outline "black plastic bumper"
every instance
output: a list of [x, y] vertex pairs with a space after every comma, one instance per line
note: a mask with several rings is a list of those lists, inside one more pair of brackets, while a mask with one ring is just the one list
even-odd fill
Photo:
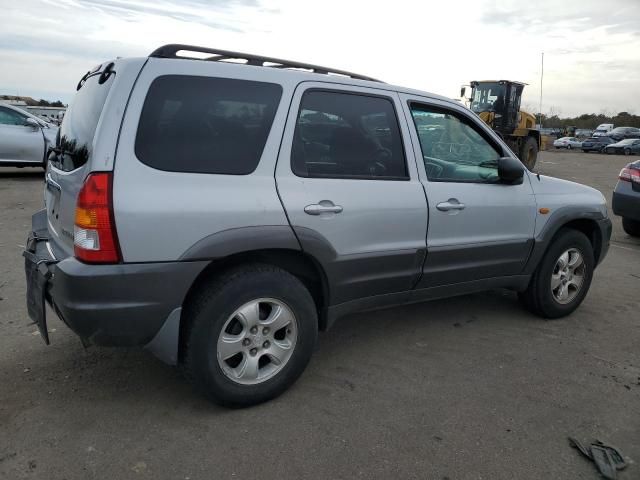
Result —
[[[109, 346], [143, 346], [149, 343], [161, 328], [171, 312], [175, 309], [181, 307], [187, 292], [195, 279], [208, 263], [204, 261], [97, 265], [84, 264], [71, 256], [59, 261], [53, 258], [47, 246], [46, 228], [42, 229], [44, 210], [34, 215], [32, 219], [32, 232], [29, 237], [26, 259], [28, 290], [33, 290], [34, 281], [42, 280], [42, 274], [47, 277], [44, 283], [46, 301], [51, 305], [58, 315], [85, 343]], [[46, 265], [46, 270], [40, 274], [34, 272], [34, 264], [43, 269], [42, 265]], [[35, 309], [30, 304], [30, 311]]]
[[614, 190], [612, 198], [612, 207], [614, 214], [626, 218], [633, 220], [640, 221], [640, 192], [638, 192], [634, 195], [628, 195]]
[[108, 265], [87, 265], [71, 257], [55, 264], [49, 292], [53, 307], [64, 322], [87, 343], [109, 346], [142, 346], [151, 341], [174, 309], [181, 307], [189, 287], [205, 266], [207, 262], [180, 262]]

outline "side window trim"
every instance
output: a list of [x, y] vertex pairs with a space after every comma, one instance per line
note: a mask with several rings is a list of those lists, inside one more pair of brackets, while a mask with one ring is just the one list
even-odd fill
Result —
[[[291, 150], [288, 161], [291, 173], [297, 177], [303, 178], [322, 179], [367, 180], [376, 181], [410, 181], [411, 177], [409, 165], [409, 158], [407, 150], [405, 146], [405, 140], [410, 140], [406, 143], [412, 144], [410, 137], [405, 138], [410, 132], [404, 133], [402, 121], [406, 122], [406, 116], [400, 117], [396, 103], [397, 97], [397, 93], [393, 91], [375, 92], [356, 90], [341, 88], [339, 84], [332, 88], [329, 86], [312, 86], [304, 89], [304, 82], [298, 86], [303, 88], [296, 103], [290, 107], [294, 109], [292, 133], [295, 138], [298, 119], [302, 110], [304, 98], [308, 93], [319, 92], [342, 94], [382, 99], [390, 102], [395, 117], [406, 175], [404, 176], [380, 176], [358, 175], [334, 174], [317, 174], [304, 176], [299, 174], [294, 167], [293, 154], [293, 147]], [[289, 141], [293, 141], [292, 137]]]

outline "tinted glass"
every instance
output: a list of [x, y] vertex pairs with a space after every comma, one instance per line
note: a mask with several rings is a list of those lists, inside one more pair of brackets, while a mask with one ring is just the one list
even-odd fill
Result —
[[402, 139], [393, 103], [387, 98], [344, 93], [320, 91], [309, 91], [304, 94], [298, 115], [292, 148], [292, 169], [296, 175], [307, 177], [327, 177], [371, 179], [407, 179], [407, 172]]
[[220, 174], [249, 174], [257, 167], [269, 133], [282, 92], [280, 85], [241, 80], [192, 76], [172, 75], [157, 78], [150, 86], [142, 111], [135, 143], [135, 152], [140, 161], [154, 168], [167, 171]]
[[7, 108], [0, 107], [0, 124], [5, 125], [18, 125], [20, 126], [25, 125], [26, 116], [20, 115], [19, 113]]
[[497, 148], [493, 145], [472, 125], [471, 121], [450, 111], [417, 104], [411, 104], [411, 111], [420, 142], [426, 173], [430, 181], [468, 182], [487, 183], [498, 181], [497, 159], [501, 156]]
[[49, 162], [57, 168], [64, 171], [70, 171], [78, 168], [88, 162], [93, 146], [93, 142], [97, 127], [104, 105], [115, 75], [110, 75], [103, 84], [99, 84], [100, 69], [95, 69], [75, 95], [65, 114], [64, 119], [57, 134], [55, 150], [49, 156]]

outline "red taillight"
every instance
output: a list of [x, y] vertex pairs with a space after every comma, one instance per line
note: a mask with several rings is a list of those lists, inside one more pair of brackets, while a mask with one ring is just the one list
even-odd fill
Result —
[[619, 179], [625, 181], [637, 183], [640, 183], [640, 170], [627, 166], [622, 169], [619, 175]]
[[121, 259], [113, 215], [112, 192], [112, 173], [99, 172], [90, 174], [86, 179], [78, 195], [75, 214], [74, 237], [74, 254], [79, 260], [89, 263], [118, 263]]

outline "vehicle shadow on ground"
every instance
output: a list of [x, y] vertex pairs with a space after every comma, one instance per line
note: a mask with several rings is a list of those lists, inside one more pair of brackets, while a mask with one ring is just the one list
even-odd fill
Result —
[[[16, 352], [0, 366], [0, 376], [9, 386], [0, 398], [11, 411], [11, 397], [21, 398], [20, 388], [34, 389], [33, 381], [38, 391], [47, 392], [46, 401], [47, 408], [84, 409], [92, 405], [110, 404], [115, 408], [127, 409], [127, 405], [143, 403], [152, 409], [186, 408], [212, 414], [230, 411], [209, 403], [190, 386], [179, 369], [164, 364], [142, 349], [90, 347], [84, 350], [77, 338], [50, 312], [51, 346], [37, 344], [27, 351]], [[460, 342], [460, 334], [471, 335], [470, 329], [481, 323], [483, 331], [501, 331], [509, 322], [516, 328], [523, 322], [540, 322], [521, 309], [513, 292], [493, 291], [486, 293], [355, 314], [339, 320], [329, 332], [322, 333], [310, 365], [300, 380], [292, 389], [297, 402], [312, 401], [318, 389], [327, 390], [340, 387], [342, 373], [335, 373], [335, 368], [348, 368], [354, 357], [373, 358], [376, 349], [401, 349], [409, 337], [415, 343], [416, 339], [442, 345], [454, 345]], [[334, 371], [333, 377], [327, 377], [327, 366]], [[287, 402], [287, 394], [276, 402]], [[358, 374], [353, 374], [353, 379], [346, 382], [357, 381]], [[12, 405], [20, 411], [21, 405]]]

